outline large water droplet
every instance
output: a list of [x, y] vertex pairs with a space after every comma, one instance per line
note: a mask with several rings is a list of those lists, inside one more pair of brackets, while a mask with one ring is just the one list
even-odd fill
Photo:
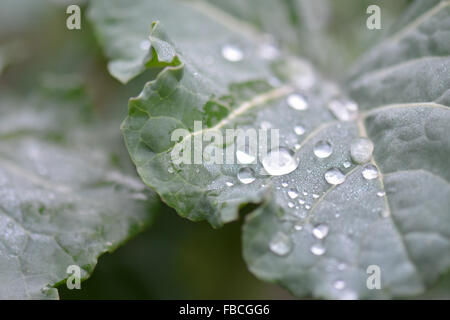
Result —
[[350, 150], [353, 161], [360, 164], [368, 162], [371, 158], [374, 147], [373, 143], [368, 139], [364, 138], [357, 138], [352, 141], [351, 144]]
[[274, 176], [278, 176], [287, 174], [293, 171], [297, 168], [299, 163], [297, 158], [294, 156], [293, 152], [285, 148], [281, 147], [279, 148], [272, 149], [262, 161], [262, 164], [267, 173]]
[[292, 94], [288, 96], [287, 101], [288, 105], [292, 108], [296, 110], [306, 110], [308, 107], [308, 105], [306, 101], [301, 95], [297, 94]]
[[310, 249], [311, 253], [315, 255], [319, 256], [323, 255], [326, 251], [326, 249], [323, 244], [319, 243], [312, 245]]
[[241, 61], [244, 57], [244, 55], [241, 49], [238, 47], [234, 45], [226, 45], [222, 47], [222, 56], [227, 60], [231, 62], [236, 62]]
[[329, 102], [328, 107], [330, 111], [334, 114], [336, 118], [342, 121], [348, 121], [353, 120], [357, 117], [358, 107], [356, 103], [350, 100], [346, 99], [336, 99]]
[[343, 183], [345, 180], [345, 175], [337, 168], [332, 168], [328, 170], [327, 171], [324, 176], [326, 181], [330, 184], [334, 185], [338, 185]]
[[255, 175], [254, 170], [248, 167], [245, 167], [240, 169], [237, 176], [239, 181], [244, 184], [248, 184], [253, 182], [254, 180], [255, 182]]
[[242, 164], [249, 164], [254, 163], [254, 162], [256, 158], [255, 156], [243, 151], [239, 150], [237, 150], [236, 153], [236, 157], [239, 163]]
[[312, 230], [312, 234], [318, 239], [323, 239], [327, 236], [329, 231], [329, 227], [327, 225], [323, 224], [319, 224]]
[[329, 157], [332, 153], [332, 147], [330, 143], [326, 141], [320, 140], [322, 141], [318, 141], [314, 146], [313, 151], [316, 157], [321, 158], [325, 158]]
[[288, 192], [288, 196], [292, 199], [294, 199], [298, 197], [298, 193], [297, 190], [292, 188], [292, 190], [291, 188]]
[[305, 132], [305, 131], [304, 127], [303, 127], [299, 125], [298, 125], [294, 127], [294, 130], [295, 134], [299, 135], [299, 136], [304, 134]]
[[274, 253], [280, 256], [284, 256], [290, 253], [292, 249], [292, 244], [291, 240], [289, 236], [282, 232], [279, 232], [275, 234], [275, 235], [271, 240], [269, 246], [270, 250]]
[[363, 169], [362, 174], [365, 179], [368, 180], [376, 179], [378, 176], [378, 171], [377, 167], [371, 164], [367, 164]]

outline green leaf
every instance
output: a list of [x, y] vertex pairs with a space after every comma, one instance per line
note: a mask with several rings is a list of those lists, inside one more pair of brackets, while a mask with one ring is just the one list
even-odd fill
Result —
[[124, 174], [120, 168], [113, 165], [111, 159], [116, 153], [108, 139], [102, 138], [102, 134], [112, 135], [107, 123], [94, 121], [91, 125], [83, 123], [84, 114], [80, 112], [80, 99], [72, 99], [67, 96], [63, 99], [35, 96], [26, 99], [3, 93], [0, 103], [0, 227], [2, 231], [0, 237], [0, 299], [31, 299], [58, 298], [57, 284], [65, 285], [64, 280], [71, 274], [65, 273], [70, 265], [78, 265], [82, 270], [81, 276], [84, 280], [91, 274], [97, 262], [98, 256], [105, 252], [112, 251], [151, 222], [153, 210], [157, 209], [158, 203], [154, 195], [145, 190], [143, 184], [132, 175]]
[[[243, 230], [243, 254], [251, 271], [261, 279], [279, 283], [298, 296], [311, 295], [317, 297], [347, 299], [358, 298], [389, 298], [416, 295], [425, 292], [450, 267], [449, 214], [449, 118], [449, 2], [445, 1], [419, 15], [409, 10], [408, 24], [367, 54], [355, 68], [343, 88], [319, 76], [307, 62], [281, 51], [270, 57], [261, 53], [267, 46], [266, 38], [250, 25], [204, 2], [140, 1], [126, 5], [118, 1], [96, 1], [91, 8], [91, 16], [107, 54], [116, 61], [127, 57], [126, 50], [134, 51], [146, 34], [151, 34], [151, 59], [136, 60], [140, 68], [126, 67], [119, 75], [110, 69], [114, 76], [135, 76], [149, 66], [147, 61], [161, 61], [172, 64], [145, 86], [141, 94], [129, 101], [129, 114], [122, 127], [128, 149], [142, 179], [182, 216], [196, 221], [206, 219], [215, 227], [237, 219], [241, 208], [250, 203], [258, 205], [246, 218]], [[260, 128], [268, 125], [280, 130], [281, 146], [294, 152], [299, 166], [286, 175], [267, 175], [268, 168], [261, 164], [266, 154], [260, 154], [257, 164], [209, 164], [179, 165], [172, 163], [171, 151], [205, 133], [222, 132], [229, 128]], [[350, 149], [358, 138], [370, 139], [374, 146], [373, 156], [364, 164], [354, 155], [352, 160]], [[367, 269], [372, 264], [381, 268], [381, 290], [370, 290], [366, 285]], [[291, 94], [302, 94], [309, 107], [305, 110], [290, 108], [288, 101]], [[246, 166], [253, 170], [256, 179], [250, 183], [241, 183], [237, 175]], [[315, 155], [322, 140], [333, 148], [329, 157]], [[189, 132], [178, 141], [172, 141], [171, 136], [175, 129], [185, 129]], [[222, 52], [230, 46], [239, 50], [234, 62]], [[235, 148], [235, 141], [227, 141], [223, 146], [215, 147], [218, 152]], [[332, 168], [338, 168], [343, 175], [325, 178]], [[204, 122], [202, 129], [194, 128], [195, 120]], [[110, 54], [112, 46], [122, 53], [115, 56]], [[360, 106], [357, 111], [345, 91]], [[296, 135], [295, 126], [301, 126], [305, 132]]]

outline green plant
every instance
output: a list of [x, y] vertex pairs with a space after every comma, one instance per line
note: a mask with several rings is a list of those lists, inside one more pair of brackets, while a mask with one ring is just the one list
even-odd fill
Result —
[[[88, 15], [106, 57], [110, 74], [124, 84], [137, 76], [147, 81], [141, 93], [130, 100], [122, 131], [128, 151], [141, 179], [181, 216], [194, 221], [207, 220], [215, 229], [240, 218], [245, 220], [242, 227], [243, 255], [250, 271], [263, 280], [280, 284], [298, 297], [309, 295], [320, 298], [359, 299], [408, 297], [423, 294], [449, 272], [450, 261], [450, 168], [449, 164], [450, 102], [450, 1], [414, 1], [396, 21], [384, 38], [356, 63], [349, 67], [362, 46], [355, 39], [369, 33], [362, 21], [351, 21], [348, 25], [361, 31], [348, 40], [320, 25], [320, 19], [311, 19], [305, 12], [327, 15], [306, 1], [201, 1], [141, 0], [137, 1], [99, 0], [90, 3]], [[7, 179], [9, 188], [1, 194], [2, 223], [9, 232], [0, 243], [0, 262], [9, 271], [0, 275], [6, 286], [0, 287], [0, 296], [28, 298], [55, 297], [55, 290], [44, 286], [58, 284], [66, 278], [64, 266], [75, 264], [82, 266], [86, 277], [92, 270], [98, 255], [138, 232], [149, 222], [160, 205], [155, 196], [133, 177], [121, 151], [114, 150], [108, 142], [110, 123], [100, 125], [89, 113], [63, 115], [34, 107], [21, 109], [26, 120], [39, 110], [39, 122], [19, 122], [11, 126], [7, 116], [16, 113], [2, 107], [1, 132], [0, 178]], [[221, 133], [230, 128], [270, 128], [280, 129], [281, 148], [274, 150], [290, 161], [291, 168], [262, 159], [253, 164], [174, 164], [172, 156], [176, 147], [206, 133]], [[366, 287], [367, 268], [373, 264], [380, 267], [383, 286], [379, 291]], [[64, 103], [87, 103], [80, 88], [59, 88]], [[177, 128], [190, 132], [177, 142], [170, 138]], [[213, 148], [218, 153], [236, 146], [228, 141]], [[51, 97], [35, 98], [48, 106], [56, 94], [52, 92]], [[118, 200], [105, 207], [98, 197]], [[45, 270], [48, 259], [55, 261], [55, 270]], [[61, 120], [79, 117], [75, 127]], [[35, 170], [48, 171], [46, 180], [35, 174]], [[202, 121], [204, 127], [195, 132], [194, 121]], [[18, 106], [19, 102], [8, 100], [1, 105]], [[114, 164], [105, 154], [116, 152]], [[238, 175], [246, 167], [247, 181]], [[86, 154], [86, 149], [95, 149], [95, 155]]]

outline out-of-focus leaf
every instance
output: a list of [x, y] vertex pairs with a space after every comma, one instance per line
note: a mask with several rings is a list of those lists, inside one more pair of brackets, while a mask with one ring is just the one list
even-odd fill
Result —
[[29, 299], [58, 298], [55, 286], [64, 282], [69, 275], [66, 271], [69, 265], [78, 265], [82, 271], [82, 279], [88, 278], [95, 266], [98, 256], [107, 251], [111, 251], [145, 227], [152, 219], [152, 212], [158, 208], [158, 202], [153, 194], [145, 190], [143, 184], [132, 175], [124, 174], [120, 168], [116, 167], [111, 159], [115, 152], [106, 139], [102, 139], [102, 131], [111, 131], [101, 121], [91, 125], [84, 124], [78, 100], [66, 99], [63, 104], [61, 100], [34, 98], [27, 99], [3, 93], [0, 104], [0, 227], [2, 231], [0, 237], [0, 299]]

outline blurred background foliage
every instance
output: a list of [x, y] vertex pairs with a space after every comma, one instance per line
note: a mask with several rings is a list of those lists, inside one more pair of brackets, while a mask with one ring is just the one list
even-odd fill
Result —
[[[179, 217], [169, 208], [163, 205], [152, 226], [144, 233], [129, 241], [115, 252], [101, 257], [92, 277], [82, 284], [82, 290], [66, 290], [63, 285], [59, 290], [62, 299], [283, 299], [294, 297], [276, 285], [264, 283], [256, 279], [247, 269], [241, 255], [240, 222], [235, 222], [219, 230], [213, 230], [207, 223], [193, 223]], [[110, 161], [125, 163], [133, 171], [120, 136], [119, 126], [127, 111], [127, 99], [138, 94], [146, 81], [153, 78], [159, 70], [149, 70], [127, 85], [120, 84], [107, 74], [105, 61], [89, 23], [84, 14], [88, 1], [42, 0], [0, 0], [0, 92], [25, 97], [36, 94], [56, 96], [62, 94], [64, 99], [71, 95], [86, 94], [87, 105], [94, 111], [97, 125], [115, 129], [110, 142], [116, 145], [120, 155], [115, 154]], [[326, 0], [315, 1], [301, 0], [284, 0], [290, 9], [286, 13], [286, 21], [294, 32], [290, 34], [283, 34], [282, 25], [270, 22], [278, 0], [273, 1], [273, 8], [260, 7], [255, 0], [209, 0], [232, 14], [250, 16], [253, 24], [281, 40], [281, 45], [295, 53], [299, 53], [312, 59], [322, 72], [337, 79], [362, 52], [374, 45], [377, 38], [383, 37], [388, 25], [393, 23], [408, 1]], [[373, 2], [382, 8], [383, 31], [368, 32], [365, 24], [367, 6]], [[82, 6], [82, 29], [71, 31], [66, 28], [66, 6], [75, 2]], [[65, 104], [62, 98], [60, 108], [75, 106]]]

